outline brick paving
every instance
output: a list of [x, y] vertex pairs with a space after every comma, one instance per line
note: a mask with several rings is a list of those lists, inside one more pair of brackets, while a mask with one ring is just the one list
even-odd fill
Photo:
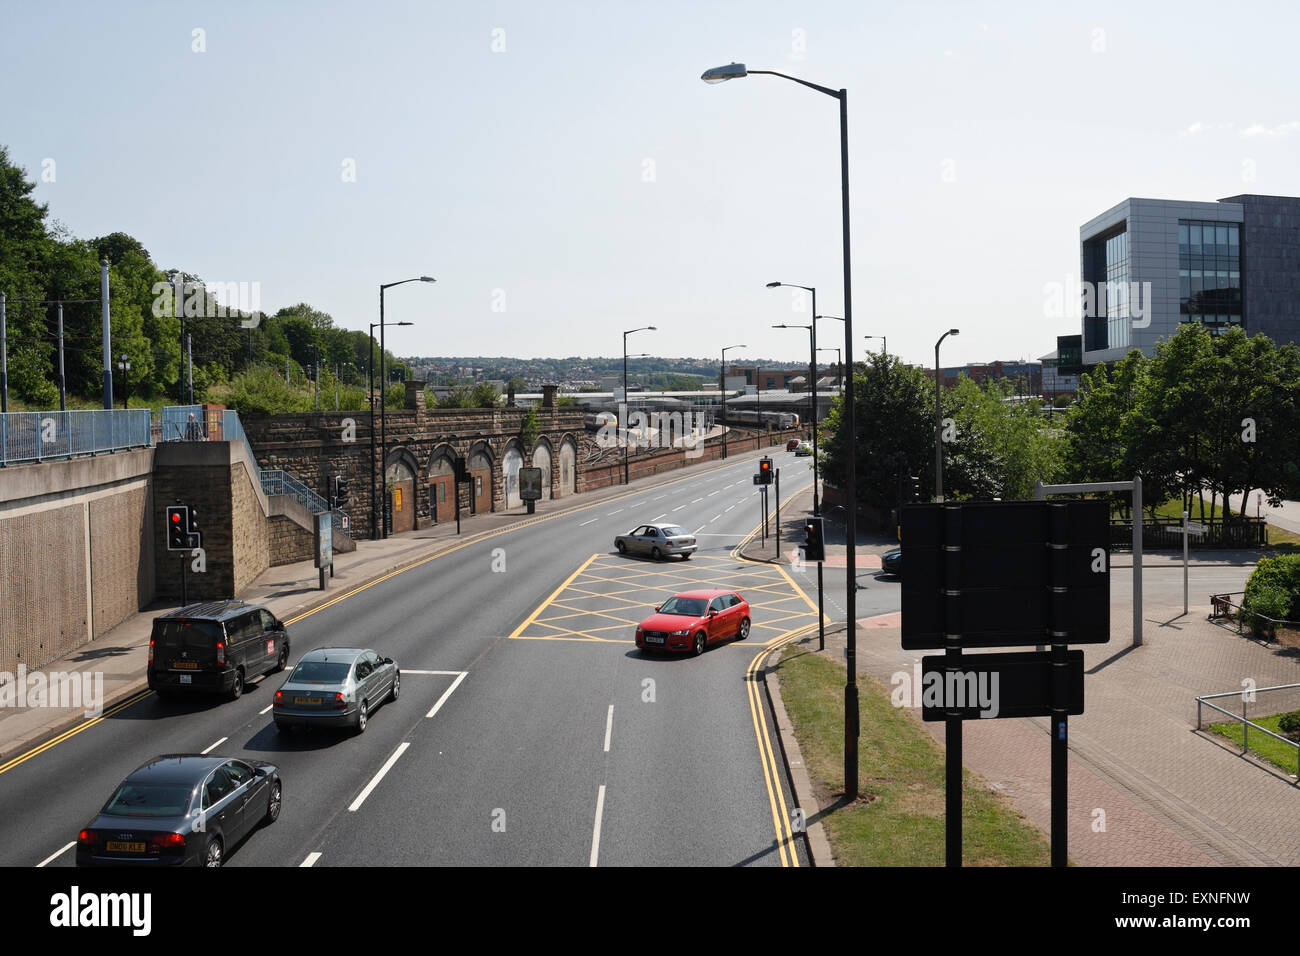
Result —
[[[1076, 864], [1094, 866], [1297, 865], [1300, 861], [1300, 791], [1294, 778], [1247, 757], [1218, 738], [1196, 730], [1196, 695], [1240, 690], [1244, 678], [1253, 679], [1257, 687], [1300, 682], [1300, 652], [1257, 642], [1208, 621], [1208, 596], [1195, 594], [1188, 614], [1180, 617], [1181, 608], [1144, 605], [1144, 644], [1131, 650], [1131, 610], [1126, 601], [1112, 607], [1111, 642], [1085, 648], [1085, 714], [1070, 719], [1069, 802], [1069, 856]], [[1050, 824], [1049, 733], [1046, 718], [965, 721], [963, 761], [1046, 833]], [[899, 614], [858, 619], [858, 671], [889, 686], [892, 673], [909, 672], [922, 653], [902, 650]], [[847, 632], [841, 623], [828, 630], [825, 656], [843, 663]], [[882, 539], [859, 547], [877, 553], [890, 545]], [[923, 724], [942, 743], [943, 723]], [[1278, 702], [1286, 709], [1298, 706], [1293, 692]], [[1259, 704], [1260, 713], [1278, 709]], [[787, 510], [797, 514], [798, 499]]]

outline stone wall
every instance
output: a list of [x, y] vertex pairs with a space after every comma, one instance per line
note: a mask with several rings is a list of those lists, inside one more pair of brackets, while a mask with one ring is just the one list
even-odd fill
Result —
[[154, 449], [0, 468], [0, 669], [12, 673], [20, 663], [35, 669], [102, 636], [151, 600], [153, 583], [149, 477]]
[[[627, 468], [629, 481], [679, 469], [697, 463], [721, 459], [724, 455], [721, 435], [707, 440], [701, 454], [690, 458], [681, 450], [656, 450], [629, 455]], [[623, 483], [624, 473], [623, 459], [619, 450], [607, 450], [598, 462], [579, 459], [578, 492], [586, 492]], [[788, 439], [801, 436], [798, 429], [763, 432], [733, 428], [727, 437], [726, 450], [729, 456], [770, 448], [783, 449]], [[595, 449], [594, 442], [590, 442], [585, 448]]]
[[269, 547], [270, 565], [277, 566], [313, 560], [315, 553], [315, 538], [313, 534], [283, 515], [272, 516], [269, 522]]
[[[525, 447], [520, 432], [527, 410], [520, 408], [476, 409], [428, 409], [417, 405], [416, 409], [388, 410], [382, 419], [377, 413], [372, 426], [376, 452], [371, 452], [372, 431], [369, 412], [326, 412], [242, 417], [245, 432], [261, 467], [283, 469], [329, 501], [333, 477], [342, 475], [349, 483], [349, 501], [341, 508], [349, 514], [353, 538], [368, 538], [372, 527], [371, 500], [372, 462], [378, 506], [383, 490], [383, 474], [378, 467], [381, 439], [386, 431], [388, 468], [397, 465], [413, 473], [416, 499], [416, 528], [426, 527], [432, 522], [428, 478], [444, 459], [484, 452], [491, 463], [491, 510], [506, 508], [502, 461], [508, 446], [519, 448], [525, 468], [531, 466], [536, 445], [543, 442], [551, 448], [551, 497], [561, 497], [574, 491], [560, 487], [559, 449], [567, 440], [577, 451], [585, 435], [582, 411], [570, 408], [535, 408], [540, 430], [536, 439]], [[469, 485], [459, 487], [461, 515], [469, 515]]]

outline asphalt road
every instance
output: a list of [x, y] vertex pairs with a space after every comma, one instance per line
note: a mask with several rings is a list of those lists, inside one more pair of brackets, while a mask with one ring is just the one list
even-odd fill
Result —
[[[701, 657], [644, 657], [631, 642], [631, 624], [682, 582], [724, 585], [756, 571], [728, 554], [760, 519], [752, 453], [718, 470], [670, 477], [654, 489], [462, 546], [299, 620], [289, 620], [294, 660], [315, 646], [365, 645], [397, 660], [403, 675], [400, 698], [377, 709], [363, 735], [319, 731], [281, 736], [270, 721], [271, 697], [283, 676], [271, 675], [237, 701], [162, 703], [152, 694], [0, 776], [0, 866], [72, 865], [71, 840], [126, 774], [155, 754], [202, 751], [274, 761], [285, 781], [280, 821], [256, 831], [226, 859], [229, 866], [369, 865], [808, 865], [801, 840], [781, 839], [781, 816], [794, 808], [783, 774], [772, 773], [761, 757], [766, 740], [781, 765], [765, 698], [745, 676], [765, 639], [816, 620], [811, 607], [775, 569], [764, 568], [750, 640], [717, 645]], [[614, 556], [613, 535], [661, 516], [699, 534], [700, 550], [692, 561], [656, 563]], [[588, 576], [616, 575], [621, 609], [612, 615], [575, 574], [586, 564]], [[812, 475], [778, 452], [786, 497], [806, 486]], [[599, 640], [581, 632], [599, 621]]]

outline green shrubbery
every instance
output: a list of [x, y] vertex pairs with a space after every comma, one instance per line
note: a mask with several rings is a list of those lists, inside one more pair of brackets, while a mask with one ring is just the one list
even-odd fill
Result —
[[1261, 560], [1247, 582], [1243, 602], [1243, 608], [1269, 618], [1281, 620], [1295, 620], [1300, 611], [1300, 554], [1289, 554]]
[[1285, 734], [1293, 736], [1300, 734], [1300, 709], [1279, 715], [1278, 720], [1278, 726], [1280, 731]]

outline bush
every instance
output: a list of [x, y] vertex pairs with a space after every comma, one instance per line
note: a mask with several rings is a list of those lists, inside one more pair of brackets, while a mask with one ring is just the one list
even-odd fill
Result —
[[1293, 735], [1300, 734], [1300, 710], [1285, 713], [1279, 716], [1278, 723], [1279, 730], [1284, 734]]
[[1300, 554], [1289, 554], [1261, 560], [1251, 575], [1246, 585], [1243, 606], [1247, 609], [1266, 616], [1283, 620], [1294, 620], [1293, 616], [1300, 608]]

